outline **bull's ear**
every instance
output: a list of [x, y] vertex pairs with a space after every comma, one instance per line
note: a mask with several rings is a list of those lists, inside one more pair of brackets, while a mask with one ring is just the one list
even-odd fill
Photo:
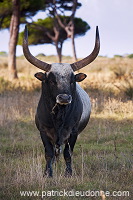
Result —
[[80, 82], [84, 80], [87, 76], [87, 75], [83, 73], [78, 73], [80, 74], [76, 74], [75, 77], [76, 82]]
[[45, 73], [39, 72], [34, 75], [38, 80], [43, 81], [46, 79], [46, 75], [44, 74]]

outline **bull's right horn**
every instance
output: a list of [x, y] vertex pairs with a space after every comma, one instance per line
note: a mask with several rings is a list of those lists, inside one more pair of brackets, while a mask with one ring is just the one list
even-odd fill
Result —
[[91, 54], [83, 59], [74, 63], [71, 64], [72, 69], [75, 71], [80, 69], [91, 63], [93, 61], [94, 61], [98, 54], [100, 49], [100, 41], [98, 27], [97, 25], [96, 30], [96, 35], [95, 46]]
[[51, 65], [42, 61], [39, 60], [32, 55], [29, 50], [28, 45], [28, 30], [26, 25], [25, 27], [24, 33], [23, 46], [23, 51], [24, 55], [29, 62], [38, 68], [43, 70], [47, 72], [51, 69]]

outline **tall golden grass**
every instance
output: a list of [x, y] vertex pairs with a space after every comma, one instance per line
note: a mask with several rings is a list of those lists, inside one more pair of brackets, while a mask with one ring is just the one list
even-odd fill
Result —
[[[108, 96], [115, 96], [123, 98], [128, 97], [126, 98], [132, 99], [133, 97], [133, 63], [132, 59], [128, 58], [109, 58], [99, 57], [96, 61], [82, 69], [81, 71], [86, 73], [87, 77], [83, 83], [81, 84], [83, 87], [85, 89], [93, 92], [92, 95], [98, 93], [102, 94]], [[17, 65], [19, 80], [6, 83], [4, 84], [9, 86], [9, 89], [13, 88], [22, 88], [29, 91], [31, 90], [39, 87], [39, 82], [34, 78], [34, 74], [40, 70], [33, 66], [27, 61], [22, 57], [21, 57], [17, 59]], [[0, 75], [4, 80], [9, 81], [8, 77], [8, 73], [7, 66], [8, 66], [6, 57], [1, 57], [0, 67], [1, 69]], [[52, 56], [47, 56], [49, 57], [39, 57], [39, 59], [44, 60], [49, 63], [56, 62], [57, 62], [56, 57]], [[71, 57], [63, 57], [63, 62], [70, 63], [72, 62]], [[7, 89], [2, 86], [2, 80], [1, 83], [1, 88]]]

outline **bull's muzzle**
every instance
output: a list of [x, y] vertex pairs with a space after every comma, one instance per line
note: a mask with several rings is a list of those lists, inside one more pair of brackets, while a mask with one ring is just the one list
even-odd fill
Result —
[[56, 103], [57, 103], [61, 105], [65, 105], [70, 104], [72, 100], [72, 96], [67, 94], [59, 94], [56, 98]]

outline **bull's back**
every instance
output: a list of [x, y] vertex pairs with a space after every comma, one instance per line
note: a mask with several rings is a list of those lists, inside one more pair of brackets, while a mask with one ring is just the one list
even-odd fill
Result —
[[91, 111], [91, 106], [90, 99], [87, 93], [82, 89], [78, 83], [77, 82], [76, 88], [78, 89], [76, 89], [79, 96], [82, 102], [83, 106], [83, 111], [80, 119], [79, 126], [78, 131], [79, 129], [79, 133], [85, 128], [89, 120]]

